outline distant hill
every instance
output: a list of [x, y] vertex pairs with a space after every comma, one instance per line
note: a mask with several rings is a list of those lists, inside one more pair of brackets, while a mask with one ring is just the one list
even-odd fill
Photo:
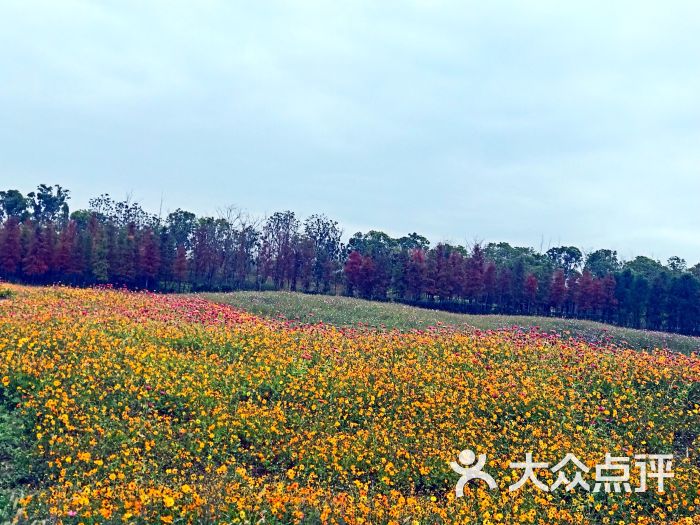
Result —
[[394, 303], [385, 303], [345, 297], [284, 292], [234, 292], [230, 293], [209, 293], [201, 295], [213, 301], [228, 304], [265, 317], [283, 317], [290, 320], [306, 323], [322, 322], [339, 326], [355, 326], [359, 324], [375, 327], [395, 328], [400, 330], [421, 329], [440, 324], [471, 327], [484, 330], [512, 327], [537, 327], [545, 331], [553, 330], [562, 335], [598, 342], [606, 341], [637, 349], [665, 348], [684, 353], [700, 351], [700, 338], [660, 332], [630, 329], [589, 321], [548, 317], [458, 314], [407, 306]]

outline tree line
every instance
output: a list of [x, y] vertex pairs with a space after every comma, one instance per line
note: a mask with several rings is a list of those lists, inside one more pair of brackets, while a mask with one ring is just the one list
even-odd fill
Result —
[[343, 294], [375, 300], [388, 300], [458, 312], [539, 315], [583, 318], [632, 327], [700, 335], [700, 263], [689, 269], [683, 259], [673, 256], [665, 264], [644, 256], [621, 262], [614, 250], [601, 249], [585, 254], [574, 246], [553, 247], [545, 252], [504, 243], [474, 243], [471, 247], [442, 243], [431, 246], [429, 240], [415, 232], [397, 239], [376, 230], [355, 234], [344, 243], [338, 223], [321, 214], [301, 220], [291, 211], [277, 212], [261, 221], [229, 207], [215, 216], [201, 216], [179, 208], [163, 217], [148, 212], [130, 200], [116, 201], [106, 194], [90, 200], [88, 208], [69, 212], [70, 192], [60, 186], [42, 185], [26, 195], [15, 189], [0, 191], [0, 277], [4, 280], [37, 284], [63, 283], [76, 286], [105, 284], [158, 291], [296, 290], [310, 293]]

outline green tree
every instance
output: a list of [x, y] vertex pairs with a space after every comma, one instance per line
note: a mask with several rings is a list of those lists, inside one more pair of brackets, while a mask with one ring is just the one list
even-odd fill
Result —
[[637, 256], [633, 260], [625, 262], [623, 265], [623, 269], [630, 269], [634, 274], [643, 276], [649, 280], [653, 280], [659, 273], [663, 273], [666, 269], [660, 262], [645, 256]]
[[617, 252], [609, 249], [600, 249], [587, 254], [585, 262], [584, 269], [587, 270], [597, 277], [604, 277], [605, 275], [612, 274], [620, 270], [621, 264], [617, 256]]
[[546, 252], [546, 256], [549, 258], [556, 268], [561, 268], [565, 273], [567, 277], [579, 268], [583, 260], [583, 256], [581, 252], [577, 247], [570, 246], [553, 247]]
[[66, 222], [69, 216], [69, 209], [67, 201], [70, 199], [70, 192], [59, 185], [49, 186], [41, 183], [36, 191], [27, 194], [33, 217], [38, 223], [43, 224], [51, 222]]
[[311, 244], [311, 248], [308, 252], [312, 259], [311, 263], [313, 276], [316, 290], [326, 293], [330, 290], [333, 275], [340, 268], [341, 241], [342, 232], [336, 222], [323, 215], [311, 215], [304, 223], [304, 234]]
[[667, 266], [670, 271], [674, 273], [684, 273], [687, 269], [687, 265], [685, 260], [677, 256], [671, 256], [667, 262]]
[[7, 218], [14, 218], [18, 222], [24, 221], [28, 216], [28, 211], [29, 201], [17, 190], [11, 189], [4, 191], [0, 191], [0, 220]]

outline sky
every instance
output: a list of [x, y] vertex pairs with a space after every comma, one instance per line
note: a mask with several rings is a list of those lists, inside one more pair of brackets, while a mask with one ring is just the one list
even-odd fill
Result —
[[339, 221], [346, 234], [377, 228], [396, 236], [415, 231], [436, 242], [504, 241], [540, 249], [573, 244], [587, 251], [606, 246], [626, 259], [642, 254], [662, 260], [676, 254], [694, 265], [700, 259], [700, 3], [694, 1], [380, 1], [146, 1], [0, 0], [0, 187], [30, 191], [40, 183], [59, 184], [72, 190], [71, 209], [86, 207], [89, 199], [104, 192], [119, 200], [129, 197], [150, 211], [184, 209], [206, 215], [231, 205], [261, 217], [289, 208], [302, 217], [321, 212]]

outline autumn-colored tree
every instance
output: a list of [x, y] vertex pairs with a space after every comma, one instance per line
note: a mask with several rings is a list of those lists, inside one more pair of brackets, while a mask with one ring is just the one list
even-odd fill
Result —
[[464, 297], [466, 285], [466, 259], [459, 250], [454, 249], [449, 252], [447, 263], [448, 269], [448, 273], [451, 283], [450, 289], [452, 297], [457, 298]]
[[30, 222], [25, 225], [27, 230], [26, 251], [22, 263], [22, 272], [34, 282], [47, 274], [52, 266], [52, 257], [53, 253], [52, 238], [50, 231], [39, 224]]
[[559, 269], [554, 272], [552, 282], [550, 289], [550, 294], [549, 298], [550, 306], [554, 308], [556, 313], [561, 313], [567, 297], [566, 277], [563, 269]]
[[575, 316], [577, 313], [577, 305], [579, 297], [579, 284], [580, 274], [573, 270], [567, 277], [566, 282], [567, 293], [566, 300], [568, 313]]
[[428, 271], [429, 293], [444, 301], [449, 299], [453, 296], [454, 278], [451, 265], [449, 263], [449, 256], [451, 248], [447, 244], [439, 243], [434, 250], [430, 250], [428, 261]]
[[349, 255], [344, 266], [344, 272], [346, 279], [347, 294], [351, 296], [353, 295], [355, 291], [359, 289], [362, 276], [361, 275], [363, 262], [363, 258], [359, 251], [352, 251]]
[[425, 285], [427, 268], [425, 250], [417, 248], [410, 251], [406, 272], [407, 293], [415, 300], [419, 299], [425, 290]]
[[615, 295], [616, 287], [615, 277], [611, 274], [606, 274], [600, 281], [600, 297], [599, 301], [602, 311], [602, 320], [606, 322], [612, 322], [613, 316], [618, 303], [618, 301]]
[[484, 289], [484, 284], [485, 258], [483, 249], [479, 244], [475, 244], [472, 249], [470, 256], [467, 260], [466, 265], [465, 285], [464, 288], [466, 298], [473, 302], [480, 302]]
[[583, 315], [588, 316], [590, 315], [597, 305], [598, 300], [596, 287], [596, 283], [591, 272], [587, 269], [585, 269], [578, 280], [578, 285], [575, 299], [578, 309]]
[[176, 251], [176, 256], [173, 268], [173, 274], [174, 278], [178, 284], [178, 289], [182, 291], [182, 284], [188, 279], [188, 263], [186, 250], [184, 244], [178, 244]]
[[531, 313], [533, 308], [536, 303], [539, 285], [537, 277], [533, 273], [529, 273], [525, 280], [525, 285], [524, 295], [527, 303], [526, 304], [527, 313]]
[[79, 242], [78, 226], [75, 220], [71, 220], [66, 225], [61, 232], [59, 236], [55, 264], [57, 272], [63, 276], [73, 281], [84, 271], [82, 263], [82, 251]]
[[363, 256], [360, 272], [360, 280], [358, 285], [362, 297], [369, 299], [372, 299], [378, 279], [377, 271], [377, 267], [372, 257], [370, 256]]
[[343, 247], [337, 223], [322, 215], [311, 215], [301, 226], [293, 212], [276, 213], [262, 224], [229, 207], [217, 217], [199, 217], [178, 208], [163, 221], [129, 200], [118, 203], [106, 194], [91, 200], [89, 209], [68, 213], [68, 191], [58, 186], [41, 185], [25, 197], [19, 190], [0, 191], [0, 278], [41, 283], [60, 281], [78, 285], [104, 283], [167, 291], [187, 289], [204, 290], [233, 290], [252, 286], [294, 290], [299, 284], [306, 292], [331, 293], [344, 283], [348, 294], [374, 299], [403, 301], [462, 312], [483, 313], [542, 313], [582, 317], [628, 326], [700, 335], [700, 264], [691, 265], [679, 257], [672, 257], [665, 263], [643, 256], [621, 262], [614, 251], [603, 249], [589, 253], [584, 261], [579, 249], [571, 246], [553, 248], [544, 253], [502, 242], [467, 248], [442, 242], [431, 248], [428, 240], [415, 232], [397, 239], [379, 230], [355, 233]]

